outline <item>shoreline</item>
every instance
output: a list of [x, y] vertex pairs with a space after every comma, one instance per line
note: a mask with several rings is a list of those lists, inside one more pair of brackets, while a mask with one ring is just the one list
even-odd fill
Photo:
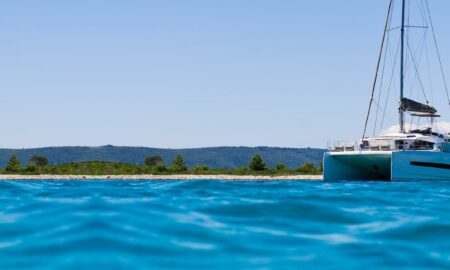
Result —
[[221, 180], [230, 181], [266, 181], [277, 180], [300, 181], [323, 181], [323, 175], [297, 175], [275, 176], [230, 175], [152, 175], [148, 175], [0, 175], [0, 180], [216, 180], [223, 181]]

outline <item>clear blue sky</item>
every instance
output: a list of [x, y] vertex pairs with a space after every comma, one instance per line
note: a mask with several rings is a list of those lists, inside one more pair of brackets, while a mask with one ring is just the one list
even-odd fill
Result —
[[[169, 0], [165, 1], [133, 0], [79, 0], [75, 1], [39, 0], [1, 1], [0, 8], [0, 112], [2, 116], [0, 146], [13, 148], [70, 145], [101, 145], [108, 144], [176, 148], [214, 146], [257, 145], [303, 147], [325, 147], [328, 140], [357, 139], [361, 133], [388, 1], [334, 0], [315, 1], [219, 0]], [[450, 20], [448, 16], [450, 1], [430, 1], [448, 78], [450, 76]], [[443, 114], [449, 116], [448, 108]]]

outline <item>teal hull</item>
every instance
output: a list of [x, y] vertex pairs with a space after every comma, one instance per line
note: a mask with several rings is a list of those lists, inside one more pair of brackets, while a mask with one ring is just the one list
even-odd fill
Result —
[[328, 181], [347, 180], [390, 180], [391, 176], [391, 152], [368, 153], [352, 152], [347, 152], [345, 153], [325, 153], [324, 158], [324, 180]]
[[347, 180], [444, 180], [450, 180], [450, 153], [431, 151], [414, 151], [358, 152], [343, 152], [339, 153], [333, 152], [329, 152], [324, 155], [324, 180], [328, 181]]
[[429, 180], [450, 180], [450, 153], [430, 151], [404, 151], [400, 152], [394, 152], [392, 155], [392, 180], [422, 180], [424, 179]]

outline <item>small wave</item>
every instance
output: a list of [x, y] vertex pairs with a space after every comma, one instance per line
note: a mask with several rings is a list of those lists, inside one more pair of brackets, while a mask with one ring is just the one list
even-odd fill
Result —
[[0, 224], [8, 223], [12, 223], [17, 222], [17, 221], [25, 216], [24, 214], [9, 214], [2, 212], [0, 212]]
[[423, 222], [425, 223], [413, 224], [409, 224], [399, 227], [394, 228], [390, 230], [384, 230], [377, 236], [379, 237], [399, 240], [412, 241], [439, 241], [442, 239], [447, 239], [450, 235], [450, 224], [448, 223], [431, 222], [429, 223]]
[[325, 242], [329, 244], [335, 245], [344, 244], [349, 244], [362, 242], [362, 241], [350, 235], [343, 234], [339, 234], [335, 233], [337, 234], [294, 234], [295, 237], [306, 239], [316, 240]]
[[133, 197], [127, 198], [119, 198], [104, 196], [101, 198], [107, 202], [107, 203], [120, 204], [126, 204], [143, 203], [151, 202], [156, 200], [156, 198], [146, 197], [140, 198], [142, 197], [137, 198]]
[[400, 217], [396, 220], [390, 221], [378, 221], [361, 224], [348, 226], [348, 229], [353, 232], [363, 231], [367, 233], [375, 233], [387, 231], [394, 229], [401, 228], [406, 225], [410, 225], [415, 223], [430, 222], [435, 218], [429, 217]]
[[0, 242], [0, 249], [8, 248], [16, 246], [22, 243], [22, 241], [20, 240], [15, 240], [17, 241], [4, 242]]
[[240, 198], [240, 201], [243, 202], [255, 204], [271, 204], [276, 202], [275, 200], [261, 199], [244, 198]]
[[36, 198], [36, 201], [47, 202], [66, 204], [82, 204], [87, 202], [90, 198], [90, 197], [71, 198], [64, 197], [60, 198], [48, 197], [40, 197]]
[[341, 208], [342, 211], [352, 213], [363, 214], [370, 215], [374, 215], [379, 211], [374, 207], [356, 207], [354, 208]]
[[272, 229], [261, 227], [246, 227], [247, 231], [256, 233], [260, 233], [272, 235], [277, 236], [284, 236], [288, 235], [288, 232], [279, 230]]
[[186, 242], [174, 240], [173, 239], [172, 243], [178, 246], [191, 249], [198, 250], [212, 250], [216, 249], [216, 246], [212, 244], [203, 243], [193, 242]]
[[210, 216], [196, 212], [190, 212], [186, 214], [172, 214], [168, 215], [170, 216], [178, 222], [180, 223], [184, 223], [196, 225], [212, 229], [221, 229], [226, 227], [225, 223], [218, 222], [212, 219]]

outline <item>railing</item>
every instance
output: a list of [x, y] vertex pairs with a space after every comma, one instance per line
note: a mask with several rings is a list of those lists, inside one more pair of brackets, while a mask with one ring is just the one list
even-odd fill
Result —
[[409, 141], [405, 142], [401, 140], [373, 140], [371, 141], [367, 141], [367, 145], [361, 145], [356, 142], [344, 141], [337, 141], [333, 143], [328, 142], [328, 150], [332, 152], [341, 152], [364, 151], [389, 151], [412, 150], [436, 150], [446, 152], [450, 152], [450, 143], [445, 143], [445, 147], [443, 144], [436, 144], [424, 141], [417, 140], [413, 141]]
[[329, 151], [338, 152], [349, 152], [357, 150], [359, 150], [359, 146], [357, 142], [343, 141], [337, 141], [333, 143], [333, 146], [329, 141], [328, 144], [328, 149]]

